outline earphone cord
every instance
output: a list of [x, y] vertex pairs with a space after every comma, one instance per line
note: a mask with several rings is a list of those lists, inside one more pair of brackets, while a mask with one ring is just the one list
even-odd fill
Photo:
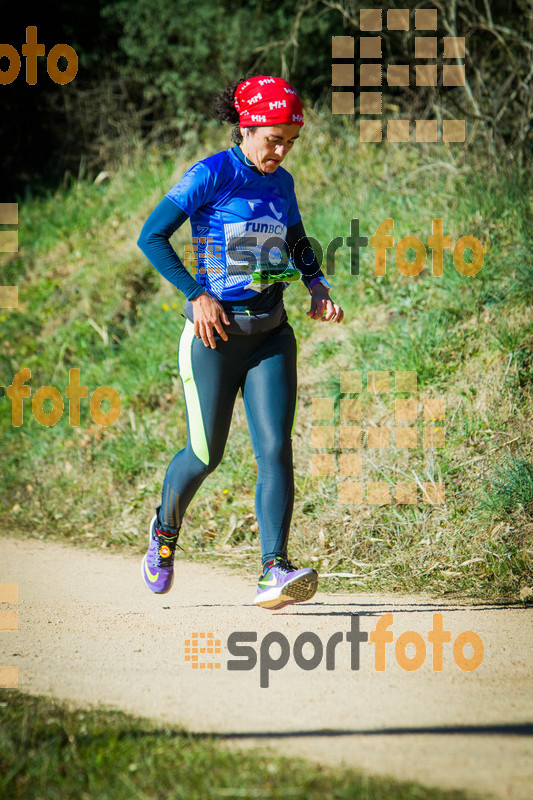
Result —
[[[255, 167], [256, 166], [248, 157], [244, 149], [243, 152], [245, 156], [245, 164], [247, 158], [250, 162], [249, 166]], [[258, 168], [256, 167], [259, 171], [263, 177], [266, 177], [266, 173], [265, 173]], [[247, 138], [248, 134], [248, 128], [245, 128], [245, 139]]]
[[[307, 314], [306, 310], [302, 304], [300, 302], [292, 290], [289, 283], [288, 287], [291, 292], [291, 293], [298, 304], [304, 313]], [[247, 138], [248, 132], [248, 128], [245, 128], [245, 138]], [[250, 161], [250, 166], [255, 166], [252, 161], [251, 163]], [[246, 159], [248, 158], [246, 153], [243, 151]], [[261, 174], [265, 177], [265, 172], [264, 174], [260, 169]]]
[[289, 283], [288, 289], [289, 287], [289, 290], [300, 307], [305, 314], [307, 314], [307, 312], [303, 305], [300, 302], [297, 297], [292, 290], [292, 289]]

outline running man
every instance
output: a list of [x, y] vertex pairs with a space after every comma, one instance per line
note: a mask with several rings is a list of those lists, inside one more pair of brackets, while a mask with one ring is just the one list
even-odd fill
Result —
[[[185, 398], [187, 418], [187, 445], [173, 457], [166, 471], [161, 500], [150, 525], [148, 550], [142, 561], [142, 578], [153, 593], [168, 593], [174, 578], [174, 557], [184, 513], [207, 475], [213, 471], [222, 459], [238, 390], [242, 394], [258, 470], [255, 503], [262, 553], [262, 570], [254, 603], [271, 610], [313, 598], [319, 577], [313, 568], [296, 568], [286, 553], [294, 500], [294, 483], [292, 441], [297, 405], [297, 343], [283, 304], [283, 293], [291, 281], [302, 278], [311, 295], [310, 319], [341, 323], [344, 311], [329, 298], [330, 286], [306, 237], [296, 199], [293, 177], [280, 165], [297, 140], [304, 122], [301, 101], [290, 83], [273, 76], [256, 76], [241, 80], [226, 89], [214, 103], [219, 121], [232, 124], [235, 146], [194, 163], [157, 206], [143, 226], [138, 245], [158, 271], [185, 295], [186, 321], [179, 341], [178, 364]], [[186, 270], [168, 240], [189, 217], [199, 266], [195, 278]]]

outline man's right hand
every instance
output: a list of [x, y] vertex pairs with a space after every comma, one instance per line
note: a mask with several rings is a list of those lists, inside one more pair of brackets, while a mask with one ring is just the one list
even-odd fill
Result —
[[191, 301], [193, 307], [194, 323], [194, 329], [196, 337], [201, 339], [206, 347], [216, 348], [216, 344], [214, 338], [214, 330], [216, 330], [224, 341], [228, 341], [228, 337], [223, 327], [222, 323], [229, 325], [230, 321], [223, 307], [218, 300], [204, 291], [200, 296]]

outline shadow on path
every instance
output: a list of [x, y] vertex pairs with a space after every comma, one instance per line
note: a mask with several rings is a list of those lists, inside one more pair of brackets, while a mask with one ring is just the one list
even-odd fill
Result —
[[[401, 727], [378, 729], [322, 729], [308, 730], [274, 731], [212, 732], [189, 731], [170, 728], [161, 728], [153, 730], [126, 730], [118, 733], [114, 731], [113, 736], [119, 738], [138, 738], [160, 736], [167, 738], [179, 738], [183, 737], [194, 740], [209, 739], [215, 740], [272, 739], [312, 738], [329, 737], [362, 736], [451, 735], [491, 735], [523, 737], [533, 737], [533, 721], [524, 723], [422, 727]], [[91, 736], [90, 741], [93, 742], [98, 736]], [[105, 739], [108, 735], [104, 732], [101, 738]], [[77, 741], [82, 741], [84, 737], [77, 737]]]

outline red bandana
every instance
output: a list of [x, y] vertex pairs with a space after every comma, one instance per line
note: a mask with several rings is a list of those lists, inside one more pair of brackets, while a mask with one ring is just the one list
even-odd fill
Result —
[[280, 78], [269, 76], [257, 76], [239, 84], [235, 92], [234, 105], [239, 114], [239, 127], [266, 126], [284, 124], [295, 124], [304, 126], [302, 104], [296, 92], [289, 83]]

